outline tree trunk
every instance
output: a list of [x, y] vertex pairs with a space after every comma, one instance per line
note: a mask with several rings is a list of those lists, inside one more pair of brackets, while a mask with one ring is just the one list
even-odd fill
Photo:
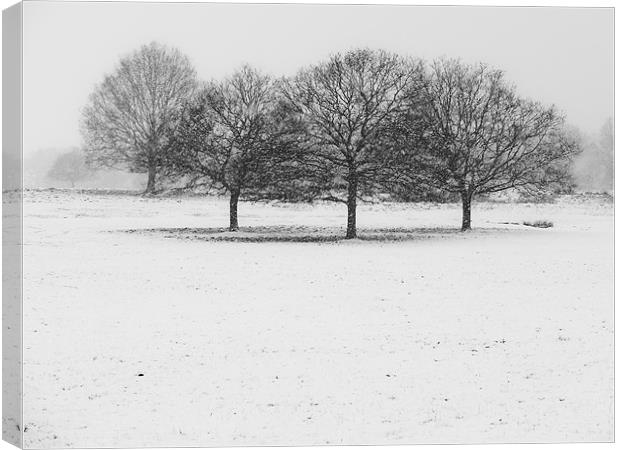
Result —
[[471, 230], [471, 205], [473, 194], [469, 191], [461, 191], [462, 207], [462, 224], [461, 231], [466, 231]]
[[149, 194], [154, 192], [155, 190], [156, 172], [156, 168], [154, 167], [149, 167], [148, 173], [148, 177], [147, 186], [145, 192], [145, 194]]
[[240, 190], [235, 190], [231, 192], [230, 199], [230, 206], [229, 210], [230, 214], [230, 218], [229, 231], [239, 231], [238, 218], [238, 202], [240, 194]]
[[356, 226], [356, 211], [357, 189], [357, 176], [351, 175], [351, 171], [348, 183], [347, 212], [347, 228], [346, 239], [353, 239], [357, 237]]

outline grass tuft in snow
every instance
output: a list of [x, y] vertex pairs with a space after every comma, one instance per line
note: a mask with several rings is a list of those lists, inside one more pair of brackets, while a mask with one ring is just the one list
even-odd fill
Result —
[[553, 227], [553, 222], [545, 220], [537, 220], [535, 221], [525, 221], [524, 220], [523, 225], [532, 227], [541, 228], [548, 228]]

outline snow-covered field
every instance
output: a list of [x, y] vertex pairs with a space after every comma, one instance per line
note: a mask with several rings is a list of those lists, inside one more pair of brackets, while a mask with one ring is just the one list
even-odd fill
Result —
[[[54, 190], [25, 193], [24, 266], [24, 384], [25, 446], [32, 447], [190, 446], [591, 441], [613, 440], [613, 204], [603, 199], [566, 198], [554, 204], [474, 204], [472, 233], [459, 233], [460, 205], [405, 204], [361, 205], [358, 218], [361, 239], [343, 242], [345, 215], [342, 205], [240, 204], [241, 231], [236, 239], [215, 229], [227, 225], [227, 201], [196, 197], [159, 199], [128, 195], [98, 195]], [[540, 219], [553, 220], [554, 228], [540, 229], [507, 223]]]

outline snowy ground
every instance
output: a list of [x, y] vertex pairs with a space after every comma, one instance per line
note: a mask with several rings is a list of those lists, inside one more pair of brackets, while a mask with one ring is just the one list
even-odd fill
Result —
[[[257, 227], [236, 235], [237, 242], [224, 241], [232, 235], [214, 230], [227, 224], [227, 201], [200, 198], [166, 199], [44, 191], [26, 193], [24, 241], [24, 384], [25, 446], [34, 447], [190, 446], [439, 443], [460, 442], [604, 441], [613, 440], [613, 219], [611, 202], [570, 198], [553, 205], [476, 203], [473, 210], [473, 233], [457, 233], [460, 217], [459, 205], [361, 205], [358, 217], [361, 240], [343, 241], [345, 212], [341, 205], [240, 204], [241, 227]], [[554, 228], [539, 229], [504, 223], [540, 219], [553, 220]]]

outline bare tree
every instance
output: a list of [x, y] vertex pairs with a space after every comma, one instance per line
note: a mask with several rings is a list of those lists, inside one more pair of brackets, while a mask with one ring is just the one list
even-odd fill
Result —
[[406, 105], [408, 98], [407, 92], [419, 80], [420, 63], [405, 61], [397, 55], [381, 51], [362, 49], [334, 55], [327, 61], [302, 70], [292, 79], [283, 81], [283, 93], [287, 100], [291, 111], [297, 118], [306, 137], [304, 164], [307, 177], [317, 179], [316, 185], [324, 185], [321, 198], [347, 204], [347, 239], [356, 237], [356, 210], [358, 198], [374, 193], [384, 180], [394, 159], [387, 125]]
[[84, 179], [89, 175], [89, 171], [86, 165], [83, 153], [79, 150], [73, 150], [59, 155], [52, 166], [47, 175], [50, 178], [61, 181], [70, 182], [71, 187], [75, 187], [76, 182]]
[[88, 104], [83, 113], [82, 130], [88, 162], [91, 167], [120, 168], [132, 172], [148, 174], [146, 193], [154, 192], [157, 177], [167, 145], [166, 139], [179, 117], [185, 101], [193, 94], [196, 84], [196, 74], [189, 60], [177, 50], [155, 43], [151, 43], [122, 59], [113, 74], [107, 76], [91, 95]]
[[408, 145], [410, 181], [423, 182], [460, 195], [462, 203], [462, 231], [471, 229], [471, 203], [475, 195], [493, 193], [508, 189], [538, 189], [564, 182], [569, 175], [568, 164], [563, 164], [577, 152], [577, 144], [563, 129], [563, 118], [553, 109], [519, 97], [512, 86], [505, 82], [502, 71], [490, 69], [484, 65], [470, 66], [455, 60], [441, 60], [432, 64], [419, 103], [424, 107], [415, 111], [409, 131], [413, 144]]
[[229, 214], [230, 218], [229, 231], [238, 231], [238, 202], [241, 197], [252, 199], [271, 198], [274, 194], [273, 187], [283, 173], [281, 166], [287, 159], [289, 148], [284, 138], [286, 134], [278, 117], [278, 103], [273, 78], [245, 65], [223, 82], [212, 82], [205, 87], [187, 109], [173, 136], [168, 156], [167, 169], [173, 174], [188, 177], [187, 187], [204, 186], [228, 193], [230, 197]]

